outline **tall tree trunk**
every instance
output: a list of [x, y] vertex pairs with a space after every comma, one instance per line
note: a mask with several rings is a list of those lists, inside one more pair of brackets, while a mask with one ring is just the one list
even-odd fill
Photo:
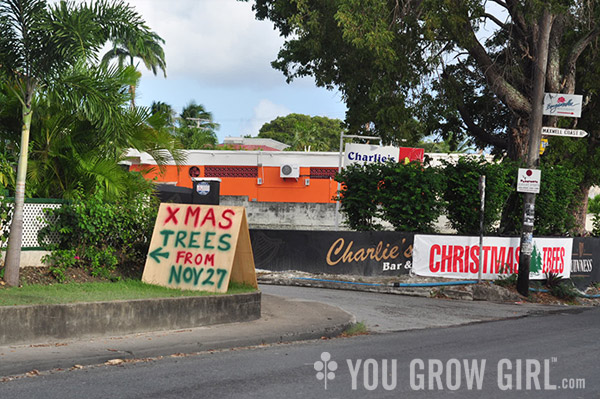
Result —
[[586, 233], [586, 222], [588, 202], [588, 197], [590, 188], [589, 184], [581, 182], [575, 196], [576, 205], [573, 210], [573, 215], [575, 220], [575, 226], [573, 230], [574, 235], [579, 236], [584, 236]]
[[[549, 39], [553, 18], [548, 9], [544, 9], [540, 18], [538, 28], [538, 34], [533, 38], [536, 40], [535, 61], [533, 65], [533, 82], [531, 103], [532, 107], [529, 123], [529, 134], [527, 164], [527, 168], [537, 168], [539, 163], [539, 153], [543, 116], [542, 106], [544, 94], [549, 48]], [[522, 296], [529, 296], [529, 277], [533, 246], [533, 233], [534, 229], [533, 222], [535, 203], [535, 193], [524, 193], [524, 213], [521, 233], [517, 290]]]
[[19, 161], [18, 163], [14, 207], [7, 249], [5, 265], [5, 280], [8, 285], [13, 286], [17, 286], [19, 282], [20, 263], [23, 225], [23, 221], [25, 190], [28, 156], [28, 151], [31, 120], [32, 119], [31, 96], [26, 97], [22, 112], [22, 132]]

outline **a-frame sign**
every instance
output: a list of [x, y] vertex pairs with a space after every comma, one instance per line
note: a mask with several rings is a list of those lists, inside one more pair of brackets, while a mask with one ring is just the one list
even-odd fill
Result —
[[162, 203], [158, 213], [142, 278], [143, 282], [174, 288], [226, 293], [230, 281], [248, 284], [258, 288], [245, 208], [241, 207]]

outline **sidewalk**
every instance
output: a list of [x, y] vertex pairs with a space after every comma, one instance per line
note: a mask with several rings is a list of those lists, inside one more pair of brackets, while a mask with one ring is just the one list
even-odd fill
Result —
[[100, 364], [112, 360], [117, 363], [128, 360], [160, 357], [183, 353], [187, 354], [215, 350], [312, 339], [337, 336], [355, 321], [354, 316], [336, 307], [321, 303], [286, 299], [281, 297], [262, 294], [262, 318], [249, 322], [224, 324], [174, 331], [165, 331], [135, 334], [119, 337], [111, 337], [27, 345], [6, 346], [0, 347], [0, 377], [11, 376], [32, 372], [37, 372]]

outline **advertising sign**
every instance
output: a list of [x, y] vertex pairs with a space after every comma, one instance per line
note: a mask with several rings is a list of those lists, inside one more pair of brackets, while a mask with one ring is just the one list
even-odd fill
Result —
[[[479, 237], [430, 235], [415, 235], [414, 239], [413, 260], [413, 270], [415, 274], [422, 276], [465, 279], [477, 279], [479, 270]], [[530, 268], [530, 279], [545, 279], [547, 273], [555, 273], [565, 278], [569, 278], [571, 271], [573, 238], [533, 238], [533, 243]], [[484, 237], [482, 251], [482, 278], [493, 280], [502, 275], [509, 275], [518, 272], [520, 241], [519, 237]]]
[[556, 93], [545, 93], [543, 104], [543, 115], [573, 117], [577, 118], [581, 117], [582, 95], [572, 95]]
[[578, 288], [583, 289], [596, 282], [600, 282], [600, 268], [594, 260], [596, 259], [600, 259], [600, 238], [594, 237], [575, 237], [573, 243], [572, 265], [571, 272], [571, 279]]
[[162, 203], [159, 209], [142, 278], [143, 282], [174, 288], [219, 292], [223, 293], [228, 290], [229, 280], [257, 286], [254, 263], [245, 209], [241, 207]]
[[517, 192], [539, 193], [540, 189], [541, 179], [541, 170], [520, 168], [518, 170], [517, 188]]
[[345, 143], [344, 167], [354, 163], [364, 163], [385, 162], [389, 161], [394, 162], [398, 162], [400, 152], [399, 148], [391, 146], [383, 146], [364, 144]]
[[297, 270], [312, 273], [344, 274], [370, 276], [377, 275], [395, 276], [410, 273], [412, 262], [413, 234], [397, 232], [359, 232], [267, 230], [253, 230], [251, 232], [252, 247], [254, 251], [255, 263], [258, 268], [275, 271]]

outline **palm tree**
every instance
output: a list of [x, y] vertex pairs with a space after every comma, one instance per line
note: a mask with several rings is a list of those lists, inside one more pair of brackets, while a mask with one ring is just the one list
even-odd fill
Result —
[[21, 105], [22, 125], [15, 189], [15, 202], [5, 263], [5, 279], [8, 285], [18, 285], [23, 224], [23, 210], [27, 169], [30, 129], [35, 98], [43, 93], [55, 96], [65, 102], [75, 102], [77, 93], [85, 92], [84, 102], [80, 104], [82, 110], [89, 118], [102, 126], [114, 126], [111, 114], [107, 112], [103, 82], [97, 81], [93, 75], [78, 76], [71, 72], [85, 66], [108, 40], [124, 37], [132, 37], [136, 34], [146, 35], [148, 30], [140, 16], [129, 6], [121, 2], [110, 2], [104, 1], [76, 4], [64, 1], [50, 6], [43, 0], [0, 0], [0, 78], [18, 99]]
[[[164, 51], [161, 45], [165, 42], [160, 36], [153, 32], [145, 32], [144, 35], [125, 36], [117, 39], [113, 43], [113, 48], [104, 55], [101, 62], [104, 65], [108, 65], [112, 59], [117, 59], [119, 67], [123, 67], [128, 60], [128, 65], [138, 68], [139, 62], [134, 65], [134, 61], [137, 57], [143, 62], [146, 68], [156, 75], [159, 69], [163, 71], [164, 77], [166, 77], [166, 64]], [[130, 85], [129, 90], [131, 97], [131, 108], [135, 107], [135, 85]]]
[[185, 149], [198, 149], [208, 147], [214, 147], [217, 142], [217, 138], [215, 130], [219, 128], [219, 124], [213, 122], [212, 114], [205, 109], [203, 105], [197, 104], [193, 100], [184, 107], [178, 119], [179, 128], [176, 130], [176, 134]]
[[77, 74], [91, 73], [104, 80], [105, 93], [114, 93], [106, 98], [106, 111], [113, 115], [111, 119], [119, 122], [113, 126], [107, 125], [103, 127], [86, 116], [83, 108], [73, 104], [63, 104], [51, 98], [42, 98], [35, 103], [36, 113], [32, 120], [30, 166], [28, 173], [28, 192], [34, 196], [48, 198], [69, 198], [80, 188], [87, 194], [94, 194], [100, 190], [106, 200], [116, 199], [127, 193], [130, 180], [127, 171], [118, 164], [125, 160], [126, 150], [132, 148], [152, 155], [160, 168], [167, 160], [164, 155], [169, 154], [173, 159], [178, 160], [178, 142], [166, 129], [162, 129], [161, 121], [153, 118], [148, 108], [140, 107], [133, 109], [126, 106], [129, 100], [126, 94], [126, 89], [131, 81], [130, 76], [138, 76], [133, 67], [121, 68], [114, 67], [106, 70], [102, 67], [89, 66]]

